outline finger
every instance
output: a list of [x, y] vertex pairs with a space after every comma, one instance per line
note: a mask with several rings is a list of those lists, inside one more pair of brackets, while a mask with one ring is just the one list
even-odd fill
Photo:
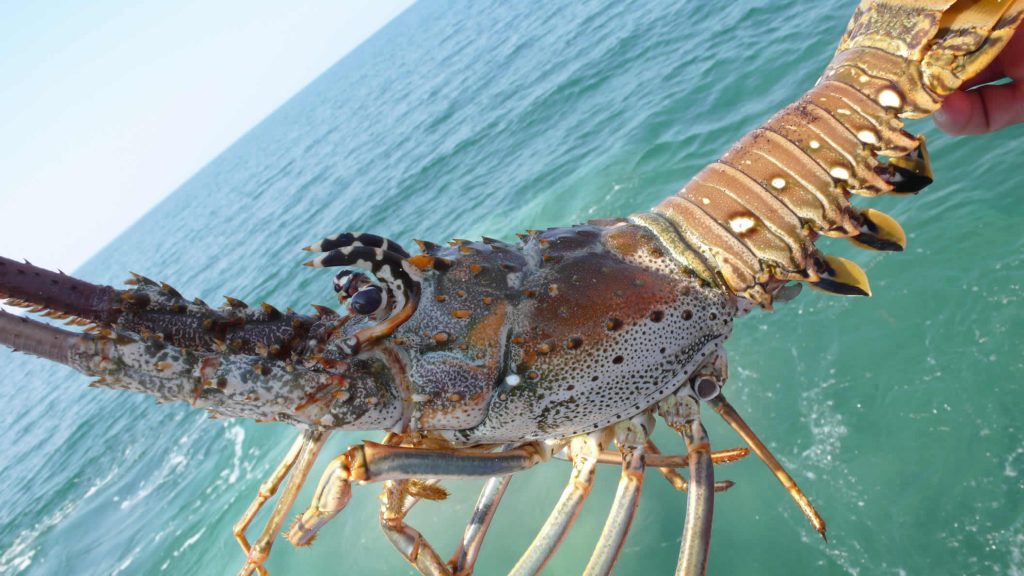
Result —
[[977, 89], [965, 92], [956, 92], [947, 97], [941, 109], [934, 114], [934, 121], [940, 129], [952, 135], [986, 134], [1024, 121], [1024, 89], [1019, 81], [1008, 84], [983, 86]]
[[1002, 79], [1007, 76], [1004, 72], [1003, 62], [996, 60], [982, 71], [960, 86], [960, 90], [969, 90], [978, 86]]

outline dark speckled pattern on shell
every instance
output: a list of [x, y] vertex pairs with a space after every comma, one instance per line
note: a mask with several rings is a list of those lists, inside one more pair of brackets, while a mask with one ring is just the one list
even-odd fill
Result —
[[443, 435], [459, 443], [501, 442], [566, 436], [599, 428], [638, 413], [669, 393], [727, 338], [737, 309], [732, 296], [702, 285], [661, 252], [652, 236], [641, 228], [614, 220], [567, 228], [557, 228], [528, 235], [518, 247], [496, 242], [455, 241], [448, 247], [427, 246], [428, 254], [444, 261], [440, 269], [426, 274], [420, 306], [415, 315], [395, 333], [391, 343], [403, 348], [415, 406], [411, 428], [424, 431], [448, 431]]

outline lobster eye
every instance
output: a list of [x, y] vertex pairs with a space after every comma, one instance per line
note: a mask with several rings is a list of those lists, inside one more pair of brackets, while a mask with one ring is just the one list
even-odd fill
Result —
[[352, 310], [358, 314], [367, 315], [377, 312], [384, 305], [384, 299], [382, 289], [378, 286], [371, 285], [360, 289], [351, 299], [350, 305]]

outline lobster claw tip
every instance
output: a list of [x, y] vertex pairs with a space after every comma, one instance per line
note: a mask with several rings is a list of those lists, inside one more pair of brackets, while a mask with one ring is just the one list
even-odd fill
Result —
[[865, 272], [856, 264], [849, 260], [835, 256], [823, 256], [826, 269], [820, 276], [818, 281], [809, 285], [813, 288], [824, 292], [841, 295], [871, 296], [871, 289]]
[[904, 251], [906, 247], [906, 234], [897, 221], [890, 216], [877, 210], [871, 208], [863, 210], [860, 214], [862, 224], [857, 236], [848, 237], [849, 241], [859, 247], [871, 250], [888, 251]]

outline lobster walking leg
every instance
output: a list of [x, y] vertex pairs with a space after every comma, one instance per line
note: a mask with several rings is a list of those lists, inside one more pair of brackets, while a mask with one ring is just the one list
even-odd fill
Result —
[[[737, 448], [711, 453], [711, 460], [713, 464], [726, 463], [737, 461], [743, 458], [749, 454], [749, 449]], [[674, 467], [666, 466], [659, 466], [659, 471], [676, 490], [686, 492], [688, 488], [688, 481]], [[648, 455], [647, 457], [648, 465], [658, 465], [659, 456], [663, 456], [653, 441], [648, 441], [647, 446]], [[729, 490], [736, 484], [732, 481], [727, 480], [714, 482], [714, 492], [723, 492]], [[689, 468], [689, 454], [684, 466]]]
[[706, 570], [712, 523], [714, 498], [714, 472], [709, 453], [709, 442], [706, 431], [698, 418], [689, 420], [684, 425], [682, 434], [687, 447], [690, 461], [691, 481], [688, 492], [686, 517], [684, 523], [684, 533], [677, 570], [677, 574], [685, 575], [696, 574], [703, 575]]
[[627, 420], [615, 425], [615, 439], [622, 456], [622, 472], [616, 494], [608, 517], [594, 552], [584, 572], [586, 576], [610, 574], [621, 551], [635, 515], [643, 482], [645, 469], [645, 445], [655, 422], [648, 411]]
[[687, 487], [687, 505], [682, 541], [676, 575], [703, 576], [706, 571], [711, 533], [715, 486], [713, 465], [708, 437], [701, 422], [697, 398], [690, 386], [685, 386], [659, 404], [659, 414], [666, 420], [667, 424], [682, 436], [687, 448], [690, 473], [690, 481]]
[[[282, 482], [294, 465], [300, 453], [309, 440], [306, 434], [301, 434], [295, 441], [282, 461], [270, 476], [260, 486], [256, 496], [242, 517], [233, 527], [233, 534], [248, 558], [251, 549], [251, 545], [246, 538], [245, 534], [255, 516], [275, 493]], [[266, 576], [266, 570], [260, 565], [257, 569], [261, 576]]]
[[246, 561], [238, 576], [248, 576], [255, 570], [261, 574], [265, 574], [263, 564], [268, 557], [275, 538], [280, 531], [285, 518], [293, 505], [313, 465], [329, 434], [319, 430], [311, 429], [304, 432], [301, 440], [302, 448], [292, 475], [271, 515], [264, 530], [248, 552]]
[[466, 452], [453, 449], [431, 449], [388, 446], [372, 442], [349, 447], [346, 452], [331, 462], [322, 477], [310, 506], [295, 522], [285, 537], [296, 546], [304, 546], [312, 542], [320, 528], [336, 516], [346, 505], [351, 495], [352, 481], [363, 483], [421, 478], [450, 479], [485, 478], [508, 475], [531, 467], [547, 459], [549, 451], [542, 443], [536, 442], [495, 453], [482, 453]]
[[578, 516], [586, 499], [589, 495], [598, 462], [596, 457], [600, 451], [601, 440], [593, 435], [573, 437], [569, 446], [573, 468], [569, 482], [548, 518], [531, 544], [512, 570], [510, 576], [522, 576], [539, 574], [563, 540]]
[[409, 480], [404, 480], [386, 481], [382, 496], [383, 503], [380, 514], [380, 522], [386, 536], [407, 561], [425, 576], [449, 576], [451, 572], [434, 549], [417, 530], [405, 523], [404, 519], [408, 509], [405, 505]]
[[449, 565], [455, 575], [471, 574], [487, 531], [492, 521], [498, 505], [511, 479], [510, 475], [489, 478], [480, 494], [469, 523], [466, 528], [462, 541], [450, 560]]
[[803, 512], [816, 531], [827, 541], [825, 523], [810, 501], [798, 486], [796, 482], [732, 406], [723, 395], [719, 395], [707, 401], [710, 406], [736, 431], [769, 468]]

